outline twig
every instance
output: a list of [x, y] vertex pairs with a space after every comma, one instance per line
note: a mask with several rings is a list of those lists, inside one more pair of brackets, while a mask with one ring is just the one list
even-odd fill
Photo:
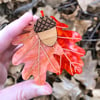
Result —
[[32, 2], [28, 4], [22, 6], [16, 9], [13, 14], [14, 15], [18, 14], [18, 13], [27, 11], [33, 7], [36, 6], [39, 1], [40, 0], [32, 0]]
[[57, 7], [59, 11], [59, 9], [70, 7], [69, 6], [77, 4], [77, 2], [72, 2], [74, 3], [70, 3], [63, 6]]
[[[91, 34], [91, 35], [88, 40], [92, 39], [96, 31], [99, 27], [100, 26], [100, 22], [98, 23], [97, 24], [92, 33]], [[87, 47], [85, 46], [91, 41], [87, 41], [84, 45], [83, 47]]]
[[80, 41], [100, 41], [100, 39], [83, 39]]

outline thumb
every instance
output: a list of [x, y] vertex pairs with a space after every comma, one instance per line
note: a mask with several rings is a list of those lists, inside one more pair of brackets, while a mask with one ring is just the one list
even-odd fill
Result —
[[50, 85], [47, 83], [44, 85], [40, 86], [35, 84], [33, 80], [30, 80], [23, 82], [15, 85], [7, 88], [0, 91], [0, 98], [3, 100], [28, 100], [34, 97], [40, 96], [43, 95], [48, 95], [52, 93], [52, 89]]

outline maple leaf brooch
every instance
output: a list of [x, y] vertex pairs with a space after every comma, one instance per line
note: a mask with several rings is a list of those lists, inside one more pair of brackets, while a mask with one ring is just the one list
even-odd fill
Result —
[[58, 21], [55, 17], [51, 16], [52, 17], [44, 16], [43, 10], [42, 12], [41, 10], [42, 16], [37, 21], [35, 25], [32, 25], [27, 29], [31, 28], [29, 32], [18, 36], [13, 40], [12, 44], [15, 45], [23, 44], [23, 46], [15, 53], [13, 57], [12, 62], [14, 65], [18, 65], [22, 63], [26, 64], [25, 65], [22, 72], [22, 76], [24, 80], [26, 80], [32, 75], [34, 78], [34, 82], [35, 80], [36, 84], [41, 85], [45, 84], [46, 78], [46, 72], [49, 71], [54, 73], [61, 74], [63, 70], [66, 70], [70, 75], [78, 74], [82, 73], [82, 66], [84, 65], [82, 60], [81, 57], [84, 56], [85, 52], [83, 49], [76, 45], [74, 44], [77, 42], [81, 40], [82, 39], [80, 35], [76, 32], [68, 30], [66, 30], [67, 27], [69, 27], [65, 24]]

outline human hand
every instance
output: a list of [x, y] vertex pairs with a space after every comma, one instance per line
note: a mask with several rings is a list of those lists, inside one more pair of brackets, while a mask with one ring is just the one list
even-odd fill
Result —
[[7, 72], [9, 68], [9, 64], [11, 60], [12, 54], [13, 56], [13, 52], [15, 48], [15, 47], [11, 45], [11, 43], [14, 38], [15, 37], [20, 34], [21, 34], [23, 30], [31, 21], [35, 22], [37, 18], [32, 16], [30, 13], [27, 13], [22, 16], [22, 17], [8, 25], [2, 30], [0, 32], [0, 90], [1, 88], [0, 93], [0, 98], [3, 100], [28, 100], [34, 97], [42, 95], [46, 95], [51, 94], [52, 90], [49, 84], [47, 82], [45, 85], [41, 86], [36, 85], [33, 80], [29, 80], [12, 86], [10, 87], [6, 87], [8, 88], [3, 89], [3, 86], [7, 78]]

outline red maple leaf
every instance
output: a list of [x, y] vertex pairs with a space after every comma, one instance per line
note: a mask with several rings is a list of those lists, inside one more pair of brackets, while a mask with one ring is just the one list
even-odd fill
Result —
[[63, 48], [64, 54], [61, 56], [54, 54], [56, 55], [54, 55], [56, 59], [59, 63], [60, 64], [61, 62], [61, 67], [60, 72], [61, 74], [64, 69], [68, 72], [68, 73], [72, 75], [77, 74], [83, 73], [82, 72], [82, 68], [84, 64], [81, 58], [81, 57], [85, 55], [85, 53], [84, 49], [83, 49], [78, 46], [74, 44], [82, 39], [80, 35], [81, 34], [76, 33], [78, 32], [67, 30], [63, 30], [64, 27], [67, 27], [66, 24], [62, 23], [58, 21], [52, 16], [51, 17], [56, 21], [57, 33], [58, 36], [57, 40], [58, 44]]
[[[23, 63], [25, 64], [24, 68], [22, 72], [22, 78], [26, 80], [32, 75], [34, 76], [34, 80], [37, 84], [41, 85], [45, 84], [46, 76], [46, 72], [49, 71], [56, 73], [61, 73], [63, 70], [64, 68], [69, 73], [72, 75], [76, 74], [80, 74], [82, 71], [83, 62], [80, 57], [84, 55], [85, 53], [85, 51], [81, 48], [74, 44], [76, 43], [76, 42], [81, 40], [81, 36], [77, 33], [73, 31], [63, 30], [63, 28], [67, 28], [68, 27], [66, 24], [58, 22], [54, 17], [50, 17], [53, 18], [55, 20], [56, 24], [57, 35], [57, 39], [54, 45], [53, 46], [49, 46], [45, 45], [43, 41], [41, 41], [38, 34], [37, 34], [32, 30], [28, 33], [20, 35], [14, 39], [13, 44], [13, 45], [17, 45], [22, 44], [24, 45], [14, 54], [13, 59], [12, 61], [14, 65], [17, 65]], [[32, 25], [31, 28], [33, 27]]]

